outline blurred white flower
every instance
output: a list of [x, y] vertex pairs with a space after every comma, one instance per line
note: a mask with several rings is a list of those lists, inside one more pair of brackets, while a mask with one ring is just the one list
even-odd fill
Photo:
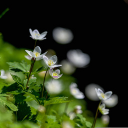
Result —
[[33, 59], [32, 58], [31, 56], [27, 55], [25, 55], [25, 58], [29, 60]]
[[94, 83], [92, 83], [88, 85], [85, 87], [85, 94], [87, 97], [89, 99], [93, 101], [98, 101], [99, 99], [97, 96], [95, 89], [96, 88], [102, 88], [100, 89], [104, 91], [102, 87]]
[[71, 42], [73, 38], [73, 34], [72, 34], [71, 30], [65, 28], [59, 27], [58, 27], [54, 29], [53, 32], [53, 37], [56, 42], [62, 44], [66, 44]]
[[3, 79], [7, 79], [7, 77], [4, 70], [2, 68], [1, 73], [1, 74], [0, 78]]
[[78, 105], [74, 107], [76, 108], [74, 110], [76, 114], [81, 114], [82, 112], [81, 107], [82, 106]]
[[57, 56], [55, 55], [49, 58], [51, 59], [49, 59], [45, 56], [43, 56], [43, 58], [46, 64], [49, 68], [53, 68], [58, 67], [63, 65], [54, 65], [57, 61]]
[[68, 51], [67, 56], [67, 57], [72, 64], [77, 67], [80, 68], [84, 67], [90, 63], [90, 58], [88, 54], [83, 53], [80, 49], [75, 49], [77, 50], [72, 50]]
[[114, 94], [111, 96], [112, 97], [107, 100], [103, 101], [103, 104], [104, 102], [106, 106], [109, 107], [113, 107], [117, 105], [118, 103], [118, 96], [115, 94]]
[[55, 70], [51, 69], [50, 68], [49, 73], [54, 79], [59, 79], [62, 75], [63, 74], [59, 75], [60, 74], [60, 70], [58, 69]]
[[95, 88], [95, 90], [97, 94], [97, 96], [98, 96], [100, 100], [105, 100], [109, 99], [112, 94], [112, 91], [109, 91], [105, 93], [100, 89], [98, 88], [99, 89]]
[[45, 113], [46, 112], [46, 108], [44, 106], [40, 105], [39, 104], [38, 111], [41, 113]]
[[40, 34], [38, 30], [36, 29], [32, 31], [30, 28], [29, 31], [31, 35], [30, 37], [33, 39], [38, 40], [43, 40], [47, 38], [43, 38], [46, 36], [47, 32], [47, 31], [44, 32]]
[[45, 87], [49, 94], [58, 94], [63, 90], [62, 83], [58, 80], [54, 80], [54, 79], [50, 81], [48, 81], [45, 85]]
[[101, 119], [104, 125], [105, 124], [109, 124], [110, 119], [109, 115], [103, 115], [102, 114]]
[[73, 120], [76, 116], [76, 114], [81, 114], [82, 112], [81, 107], [82, 106], [78, 105], [76, 106], [75, 106], [74, 110], [71, 112], [69, 114], [70, 119]]
[[76, 69], [69, 61], [65, 60], [63, 60], [64, 61], [61, 61], [62, 66], [63, 65], [61, 68], [62, 72], [64, 72], [66, 74], [70, 75], [74, 73]]
[[[44, 54], [41, 54], [41, 48], [38, 46], [35, 47], [33, 52], [28, 50], [25, 50], [29, 55], [31, 58], [35, 58], [36, 60], [40, 60], [43, 59], [43, 57], [47, 52], [44, 53]], [[41, 55], [40, 54], [41, 54]]]
[[71, 123], [67, 121], [63, 121], [62, 124], [62, 128], [74, 128], [71, 124]]
[[85, 97], [83, 93], [77, 88], [77, 84], [76, 83], [72, 83], [70, 86], [70, 93], [77, 99], [83, 99]]
[[99, 107], [99, 111], [104, 115], [108, 114], [109, 113], [109, 109], [105, 109], [105, 104], [101, 104]]

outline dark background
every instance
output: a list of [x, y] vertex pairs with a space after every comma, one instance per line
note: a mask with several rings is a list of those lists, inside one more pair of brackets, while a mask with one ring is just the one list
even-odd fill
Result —
[[[29, 28], [34, 29], [38, 29], [39, 32], [48, 31], [47, 39], [42, 42], [38, 44], [44, 53], [48, 49], [55, 49], [59, 61], [68, 57], [66, 55], [68, 50], [73, 49], [80, 49], [86, 53], [90, 55], [91, 61], [88, 67], [83, 69], [78, 68], [73, 75], [77, 78], [79, 87], [84, 93], [85, 86], [91, 83], [95, 83], [101, 86], [107, 91], [113, 91], [113, 93], [118, 95], [119, 100], [118, 105], [113, 108], [110, 108], [110, 127], [124, 127], [128, 126], [127, 123], [128, 109], [127, 101], [128, 95], [127, 87], [128, 85], [126, 79], [127, 74], [126, 69], [127, 50], [128, 36], [128, 5], [124, 1], [120, 0], [87, 0], [85, 1], [81, 1], [71, 2], [61, 1], [55, 2], [47, 1], [34, 1], [34, 3], [21, 2], [17, 1], [16, 3], [9, 2], [11, 3], [6, 2], [0, 5], [0, 13], [8, 7], [10, 9], [0, 20], [0, 32], [2, 32], [5, 41], [7, 41], [15, 46], [15, 47], [20, 48], [33, 49], [34, 44], [34, 40], [29, 37]], [[62, 27], [71, 29], [73, 33], [74, 37], [73, 41], [71, 43], [64, 45], [58, 44], [53, 40], [52, 35], [52, 30], [56, 27]], [[89, 103], [88, 108], [95, 113], [97, 105], [98, 104], [88, 100]], [[79, 74], [83, 73], [83, 75]]]

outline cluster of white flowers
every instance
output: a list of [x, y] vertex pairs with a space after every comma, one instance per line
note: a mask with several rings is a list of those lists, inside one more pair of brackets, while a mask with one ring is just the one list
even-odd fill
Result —
[[[95, 88], [96, 93], [97, 95], [101, 101], [105, 101], [109, 99], [111, 97], [112, 93], [112, 91], [109, 91], [105, 93], [100, 89], [98, 88], [99, 89]], [[108, 114], [109, 113], [109, 109], [105, 109], [105, 104], [104, 103], [99, 106], [99, 111], [104, 115]]]
[[[38, 46], [36, 46], [33, 51], [33, 52], [28, 50], [24, 50], [30, 55], [28, 56], [24, 56], [28, 59], [31, 60], [33, 58], [38, 61], [39, 60], [43, 59], [46, 64], [50, 69], [49, 72], [51, 76], [55, 79], [57, 79], [61, 77], [62, 75], [63, 74], [59, 75], [60, 74], [60, 70], [58, 69], [54, 71], [53, 69], [56, 67], [59, 67], [63, 65], [55, 65], [55, 64], [57, 61], [57, 57], [58, 56], [54, 55], [53, 56], [49, 58], [46, 56], [45, 56], [47, 52], [46, 52], [42, 54], [41, 53], [41, 48]], [[33, 32], [30, 28], [29, 30], [31, 35], [30, 37], [35, 40], [42, 40], [46, 39], [45, 37], [47, 33], [46, 31], [41, 34], [39, 33], [37, 29], [36, 28]]]

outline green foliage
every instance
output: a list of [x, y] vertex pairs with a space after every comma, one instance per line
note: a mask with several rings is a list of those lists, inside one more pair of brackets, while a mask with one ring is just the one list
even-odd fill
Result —
[[77, 114], [74, 120], [75, 120], [76, 124], [76, 128], [89, 128], [93, 125], [88, 121], [86, 121], [86, 118], [82, 117], [84, 116], [80, 114]]
[[69, 97], [54, 97], [52, 98], [48, 99], [50, 100], [45, 100], [44, 102], [44, 106], [51, 105], [52, 104], [56, 104], [69, 102], [71, 101], [66, 99]]

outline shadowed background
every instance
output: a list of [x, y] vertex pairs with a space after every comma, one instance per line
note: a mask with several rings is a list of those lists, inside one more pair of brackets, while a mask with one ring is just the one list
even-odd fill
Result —
[[[102, 86], [106, 91], [113, 91], [113, 93], [118, 95], [119, 100], [118, 105], [110, 109], [110, 126], [116, 127], [127, 126], [125, 115], [128, 114], [126, 103], [127, 93], [126, 70], [126, 61], [127, 49], [126, 45], [128, 41], [128, 6], [125, 2], [120, 0], [102, 1], [101, 0], [95, 1], [91, 0], [93, 1], [73, 2], [60, 1], [58, 2], [50, 2], [32, 3], [28, 4], [20, 2], [14, 3], [4, 3], [0, 5], [0, 13], [7, 8], [10, 10], [0, 19], [0, 31], [3, 35], [4, 40], [12, 44], [18, 48], [33, 49], [34, 45], [34, 41], [29, 36], [29, 27], [33, 30], [38, 28], [39, 32], [48, 31], [47, 39], [43, 41], [38, 41], [37, 43], [41, 48], [43, 54], [46, 50], [51, 49], [55, 50], [59, 61], [67, 58], [67, 52], [71, 49], [81, 49], [85, 53], [89, 55], [91, 59], [89, 65], [85, 68], [77, 68], [76, 72], [73, 75], [77, 80], [80, 90], [84, 92], [86, 86], [91, 83], [95, 83]], [[74, 36], [73, 40], [68, 44], [60, 44], [56, 43], [53, 37], [52, 33], [54, 28], [59, 27], [67, 28], [71, 30]], [[95, 113], [97, 105], [97, 103], [89, 100], [86, 98], [88, 104], [88, 108]]]

